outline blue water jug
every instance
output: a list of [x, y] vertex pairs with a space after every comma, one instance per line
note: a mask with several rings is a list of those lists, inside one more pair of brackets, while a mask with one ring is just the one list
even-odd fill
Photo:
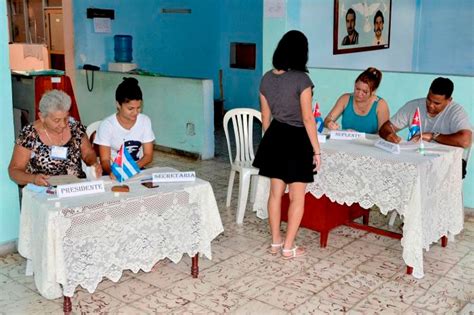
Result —
[[133, 58], [132, 57], [132, 36], [128, 35], [115, 35], [114, 38], [114, 46], [115, 58], [114, 58], [116, 62], [131, 62]]

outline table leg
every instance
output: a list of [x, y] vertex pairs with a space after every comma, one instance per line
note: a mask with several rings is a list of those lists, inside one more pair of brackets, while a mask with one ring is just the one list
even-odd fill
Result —
[[199, 273], [198, 258], [198, 253], [196, 253], [196, 255], [192, 257], [192, 259], [191, 274], [193, 278], [197, 278]]
[[407, 266], [407, 269], [406, 274], [411, 275], [413, 272], [413, 267], [409, 266]]
[[320, 248], [326, 248], [327, 246], [328, 237], [329, 231], [322, 231], [320, 234]]
[[442, 236], [441, 241], [441, 245], [442, 247], [446, 247], [448, 242], [448, 240], [447, 236]]
[[72, 305], [71, 298], [69, 297], [64, 296], [63, 303], [63, 312], [66, 313], [71, 313], [72, 311]]

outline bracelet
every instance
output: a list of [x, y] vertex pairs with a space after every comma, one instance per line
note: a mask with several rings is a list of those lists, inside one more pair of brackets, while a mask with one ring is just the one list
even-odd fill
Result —
[[441, 134], [439, 133], [434, 133], [432, 137], [433, 138], [431, 139], [436, 141], [437, 137]]
[[314, 153], [314, 155], [321, 155], [321, 153]]

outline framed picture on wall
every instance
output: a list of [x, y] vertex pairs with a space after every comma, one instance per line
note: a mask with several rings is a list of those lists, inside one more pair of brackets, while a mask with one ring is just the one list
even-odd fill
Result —
[[392, 0], [334, 0], [334, 22], [333, 45], [333, 54], [342, 54], [382, 49], [386, 49], [390, 47], [391, 9], [391, 4]]

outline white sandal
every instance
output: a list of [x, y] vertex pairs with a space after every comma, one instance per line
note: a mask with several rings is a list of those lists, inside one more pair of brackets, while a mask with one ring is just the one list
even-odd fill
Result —
[[[282, 258], [286, 260], [295, 258], [303, 256], [307, 253], [306, 252], [304, 249], [297, 246], [295, 246], [291, 249], [286, 249], [282, 248]], [[285, 255], [285, 253], [291, 253], [291, 255]], [[299, 248], [299, 252], [298, 250]]]
[[272, 247], [268, 250], [270, 254], [275, 255], [279, 253], [283, 248], [284, 242], [282, 241], [281, 243], [273, 244], [272, 242], [271, 246]]

